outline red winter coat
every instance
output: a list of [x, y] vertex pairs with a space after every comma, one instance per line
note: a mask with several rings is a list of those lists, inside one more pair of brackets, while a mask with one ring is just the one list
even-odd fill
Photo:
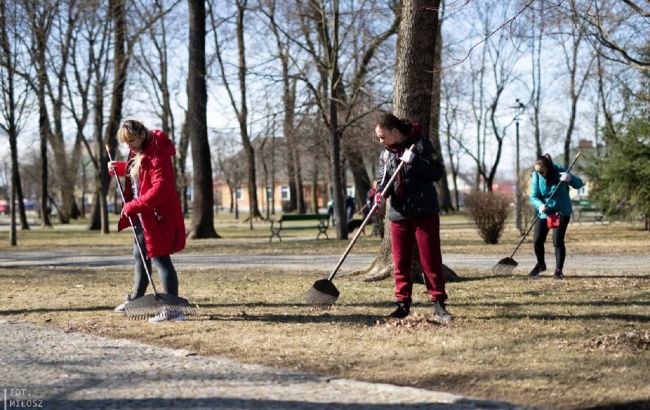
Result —
[[[125, 195], [126, 203], [122, 211], [131, 218], [135, 224], [140, 213], [146, 244], [148, 257], [163, 256], [183, 250], [186, 242], [184, 220], [181, 206], [176, 190], [175, 175], [172, 162], [172, 158], [176, 153], [173, 143], [161, 130], [150, 130], [151, 138], [147, 141], [144, 149], [139, 178], [139, 197], [134, 199], [130, 177], [125, 175], [126, 162], [118, 162], [115, 167], [119, 176], [125, 176]], [[130, 226], [127, 218], [123, 215], [118, 222], [118, 231]], [[136, 153], [130, 151], [128, 157], [129, 161], [133, 159]]]

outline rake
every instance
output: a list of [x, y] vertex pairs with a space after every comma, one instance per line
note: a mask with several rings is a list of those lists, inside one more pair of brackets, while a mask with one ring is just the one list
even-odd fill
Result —
[[[143, 320], [159, 314], [163, 311], [174, 313], [180, 312], [187, 316], [196, 315], [196, 307], [190, 303], [187, 299], [174, 295], [162, 293], [158, 293], [155, 287], [150, 271], [146, 262], [146, 258], [140, 243], [138, 240], [133, 221], [130, 216], [126, 215], [128, 220], [148, 279], [152, 287], [153, 294], [148, 294], [130, 301], [125, 306], [125, 312], [126, 316], [132, 319], [139, 319]], [[113, 172], [123, 204], [126, 203], [124, 192], [119, 178], [117, 172]], [[108, 144], [105, 146], [109, 161], [113, 161]]]
[[[328, 277], [316, 281], [313, 285], [304, 295], [304, 300], [309, 304], [324, 307], [328, 307], [334, 304], [339, 297], [340, 293], [332, 281], [366, 225], [379, 206], [376, 202], [370, 210], [368, 214], [364, 219], [354, 236]], [[404, 166], [405, 162], [401, 161], [396, 170], [386, 184], [382, 193], [383, 195], [393, 183], [398, 174]], [[415, 145], [411, 145], [409, 150], [413, 151]]]
[[[510, 274], [518, 266], [518, 262], [514, 259], [514, 255], [525, 240], [539, 218], [540, 214], [538, 211], [530, 226], [520, 240], [510, 256], [502, 259], [492, 268], [492, 272], [499, 275]], [[562, 186], [563, 181], [562, 181], [556, 185], [551, 192], [549, 197], [546, 202], [546, 205], [553, 196], [561, 184]], [[581, 152], [577, 152], [575, 157], [569, 166], [566, 172], [569, 173], [573, 166], [581, 154]]]

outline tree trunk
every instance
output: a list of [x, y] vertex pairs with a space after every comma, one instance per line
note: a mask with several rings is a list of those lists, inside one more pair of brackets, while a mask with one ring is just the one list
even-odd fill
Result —
[[371, 183], [361, 154], [357, 148], [350, 142], [351, 138], [344, 138], [343, 142], [343, 146], [346, 160], [349, 165], [353, 175], [355, 186], [356, 196], [361, 203], [365, 203], [367, 197], [367, 193], [370, 189]]
[[193, 210], [190, 234], [190, 238], [210, 238], [219, 237], [214, 228], [213, 206], [214, 202], [212, 170], [207, 130], [207, 117], [206, 113], [207, 99], [205, 53], [205, 2], [201, 0], [189, 0], [189, 52], [187, 89], [188, 93], [188, 127], [193, 165]]
[[185, 176], [187, 156], [189, 145], [189, 137], [188, 120], [187, 122], [188, 114], [185, 110], [185, 120], [181, 128], [181, 135], [178, 144], [178, 149], [177, 154], [178, 160], [176, 170], [176, 176], [177, 188], [180, 192], [182, 207], [184, 216], [188, 214], [188, 209], [187, 180]]
[[[37, 83], [37, 97], [39, 109], [39, 133], [40, 143], [41, 165], [41, 201], [42, 227], [52, 227], [50, 216], [48, 203], [49, 195], [49, 186], [47, 142], [51, 133], [49, 117], [47, 110], [45, 86], [45, 77], [47, 74], [44, 70], [44, 64], [36, 63], [38, 76]], [[44, 62], [45, 61], [44, 50], [37, 46], [37, 52]], [[41, 51], [44, 54], [40, 56]]]
[[438, 155], [443, 171], [443, 175], [440, 181], [436, 184], [439, 192], [439, 202], [441, 211], [446, 213], [453, 210], [447, 177], [447, 172], [443, 154], [442, 153], [442, 146], [440, 138], [441, 84], [442, 80], [442, 57], [441, 53], [442, 43], [441, 22], [439, 22], [437, 30], [436, 46], [434, 58], [432, 89], [432, 108], [431, 115], [430, 136], [435, 150]]

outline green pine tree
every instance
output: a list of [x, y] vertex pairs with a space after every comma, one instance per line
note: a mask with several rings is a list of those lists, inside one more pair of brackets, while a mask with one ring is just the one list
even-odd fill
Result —
[[643, 217], [646, 230], [650, 230], [650, 119], [638, 117], [631, 120], [623, 130], [614, 138], [609, 139], [607, 148], [608, 156], [597, 160], [596, 166], [590, 170], [590, 178], [593, 183], [591, 196], [607, 215], [629, 218]]

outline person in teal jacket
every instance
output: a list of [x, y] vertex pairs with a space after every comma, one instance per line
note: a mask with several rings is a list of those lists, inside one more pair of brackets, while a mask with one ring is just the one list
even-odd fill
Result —
[[[569, 186], [576, 189], [581, 188], [585, 183], [577, 176], [567, 172], [564, 168], [554, 165], [550, 155], [546, 154], [538, 157], [535, 162], [533, 175], [530, 184], [530, 192], [529, 201], [535, 208], [539, 215], [538, 219], [535, 224], [533, 239], [537, 263], [528, 275], [533, 278], [538, 278], [541, 272], [546, 270], [544, 243], [550, 229], [547, 224], [547, 218], [555, 213], [559, 214], [559, 226], [553, 229], [553, 242], [555, 251], [556, 267], [554, 274], [554, 279], [563, 279], [564, 275], [562, 271], [566, 255], [566, 251], [564, 239], [572, 211], [572, 205], [569, 195]], [[551, 198], [551, 193], [557, 185], [556, 191]]]

